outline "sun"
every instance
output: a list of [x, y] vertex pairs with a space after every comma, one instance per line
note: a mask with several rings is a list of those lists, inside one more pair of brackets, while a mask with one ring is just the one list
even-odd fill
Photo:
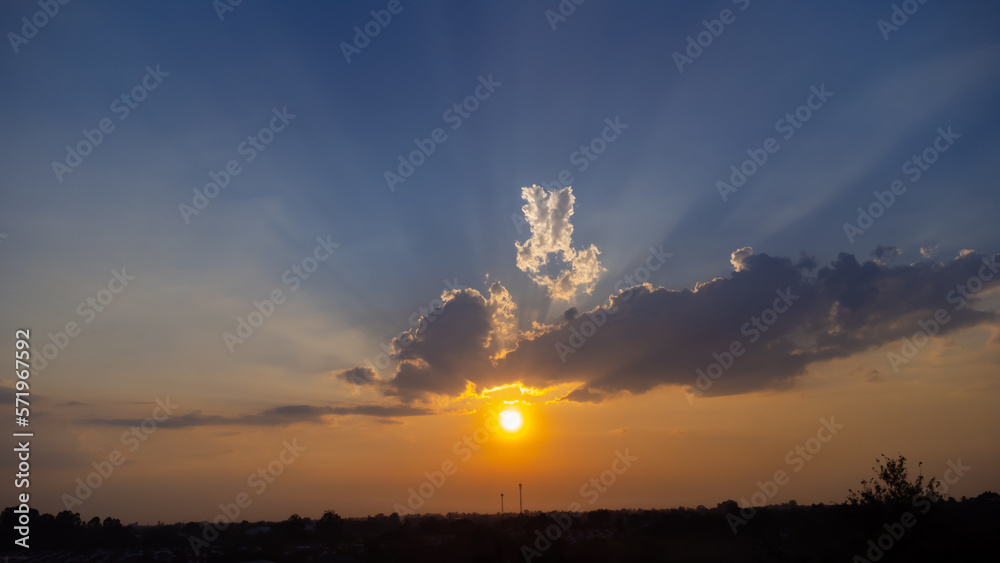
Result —
[[523, 424], [523, 417], [520, 411], [514, 408], [507, 408], [499, 414], [499, 422], [501, 427], [506, 431], [510, 433], [516, 432], [522, 428]]

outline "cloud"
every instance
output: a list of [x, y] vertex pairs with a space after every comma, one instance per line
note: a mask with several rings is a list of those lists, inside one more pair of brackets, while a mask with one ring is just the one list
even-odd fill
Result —
[[743, 263], [746, 258], [753, 255], [753, 248], [749, 246], [734, 251], [731, 255], [730, 262], [732, 264], [734, 271], [738, 272], [744, 269]]
[[[172, 416], [156, 424], [158, 428], [188, 428], [192, 427], [240, 425], [249, 426], [285, 426], [297, 423], [320, 423], [324, 416], [335, 415], [345, 416], [354, 415], [367, 416], [385, 419], [408, 416], [418, 416], [431, 414], [430, 410], [409, 405], [359, 404], [361, 405], [338, 405], [328, 406], [292, 405], [273, 408], [256, 413], [231, 417], [216, 415], [206, 415], [199, 411], [194, 411], [188, 414]], [[143, 419], [116, 419], [98, 418], [82, 420], [82, 424], [123, 427], [139, 426]]]
[[386, 394], [397, 395], [405, 401], [411, 401], [427, 394], [460, 395], [466, 388], [466, 381], [476, 373], [485, 373], [491, 371], [490, 344], [498, 337], [492, 326], [496, 304], [477, 291], [473, 289], [447, 291], [443, 298], [444, 304], [432, 322], [419, 323], [427, 327], [422, 331], [414, 327], [393, 340], [392, 344], [396, 359], [400, 361], [394, 378], [387, 384]]
[[850, 371], [850, 374], [864, 377], [867, 382], [872, 383], [876, 383], [880, 381], [879, 373], [880, 375], [879, 369], [868, 369], [862, 364], [860, 364]]
[[508, 353], [516, 344], [518, 337], [518, 328], [517, 307], [508, 291], [502, 284], [495, 282], [490, 286], [488, 308], [491, 314], [491, 328], [488, 338], [487, 346], [491, 354], [490, 358], [494, 363]]
[[379, 379], [373, 368], [369, 366], [361, 366], [339, 371], [333, 375], [337, 378], [352, 385], [361, 386], [366, 386], [378, 384]]
[[587, 294], [591, 293], [598, 277], [604, 270], [598, 259], [599, 251], [595, 244], [582, 250], [576, 250], [571, 247], [573, 228], [570, 219], [574, 212], [575, 198], [570, 187], [549, 191], [536, 185], [522, 188], [522, 198], [528, 202], [521, 208], [530, 227], [531, 237], [523, 243], [514, 242], [517, 249], [517, 267], [528, 274], [534, 282], [547, 289], [550, 297], [556, 300], [569, 301], [575, 298], [578, 288]]
[[874, 262], [880, 265], [886, 265], [891, 263], [896, 257], [900, 256], [902, 252], [901, 249], [891, 246], [886, 246], [878, 245], [871, 253]]
[[938, 250], [938, 245], [934, 245], [933, 247], [920, 247], [920, 253], [922, 258], [927, 259], [931, 258]]
[[[521, 343], [502, 368], [527, 375], [521, 381], [538, 387], [564, 381], [585, 381], [588, 400], [622, 391], [641, 393], [662, 385], [692, 385], [698, 369], [703, 370], [738, 339], [746, 350], [711, 388], [709, 394], [721, 395], [788, 387], [811, 363], [842, 358], [912, 335], [918, 328], [916, 320], [931, 318], [938, 308], [947, 307], [953, 320], [941, 329], [941, 334], [979, 323], [995, 321], [997, 315], [967, 307], [955, 312], [945, 299], [951, 289], [975, 275], [983, 265], [981, 255], [969, 255], [946, 264], [921, 263], [891, 268], [871, 262], [859, 263], [852, 255], [842, 254], [830, 266], [819, 269], [811, 258], [789, 259], [761, 254], [744, 258], [742, 271], [700, 285], [696, 291], [637, 286], [613, 297], [610, 307], [601, 307], [531, 341]], [[752, 322], [761, 323], [762, 312], [773, 306], [779, 290], [796, 297], [787, 311], [759, 330]], [[572, 337], [593, 332], [578, 348], [572, 347]], [[597, 331], [588, 331], [584, 324], [607, 318]], [[564, 347], [565, 364], [555, 350], [562, 342]]]
[[[514, 348], [495, 363], [490, 360], [491, 300], [471, 288], [458, 293], [445, 304], [437, 320], [399, 353], [400, 365], [394, 378], [386, 382], [385, 392], [406, 402], [434, 395], [459, 396], [472, 384], [481, 389], [517, 382], [538, 389], [575, 382], [581, 385], [564, 399], [596, 403], [622, 393], [642, 393], [663, 385], [692, 386], [697, 375], [739, 340], [745, 350], [705, 394], [724, 395], [790, 387], [809, 364], [852, 355], [911, 336], [918, 330], [917, 320], [933, 318], [935, 310], [946, 307], [951, 319], [938, 333], [944, 334], [977, 324], [997, 321], [997, 314], [968, 307], [957, 310], [946, 298], [956, 287], [977, 274], [991, 258], [973, 252], [945, 263], [924, 262], [892, 267], [872, 261], [861, 263], [852, 255], [843, 253], [825, 268], [805, 254], [797, 259], [743, 253], [739, 270], [726, 277], [698, 284], [695, 290], [672, 290], [643, 283], [612, 296], [609, 304], [552, 325], [535, 325], [534, 331], [522, 333]], [[773, 316], [761, 314], [777, 304], [787, 311]]]
[[566, 396], [562, 399], [577, 402], [590, 402], [595, 403], [602, 402], [606, 397], [605, 393], [595, 392], [585, 386], [581, 386], [573, 390]]

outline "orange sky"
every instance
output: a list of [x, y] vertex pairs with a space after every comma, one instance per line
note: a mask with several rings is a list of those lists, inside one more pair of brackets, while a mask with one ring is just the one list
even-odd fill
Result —
[[[74, 510], [86, 517], [112, 515], [131, 522], [209, 520], [243, 491], [253, 500], [238, 519], [278, 519], [294, 513], [317, 518], [327, 508], [352, 517], [392, 511], [443, 466], [452, 472], [416, 512], [499, 511], [499, 493], [505, 493], [507, 511], [516, 509], [517, 483], [524, 483], [527, 510], [560, 510], [577, 501], [585, 508], [647, 508], [706, 505], [750, 496], [779, 469], [791, 476], [770, 502], [838, 502], [867, 475], [876, 455], [884, 453], [924, 462], [924, 474], [941, 477], [951, 459], [973, 468], [949, 491], [957, 496], [999, 489], [1000, 461], [994, 439], [1000, 416], [995, 406], [1000, 395], [993, 369], [1000, 353], [996, 329], [977, 327], [935, 341], [898, 375], [890, 371], [883, 348], [847, 359], [813, 365], [791, 390], [697, 399], [690, 405], [680, 387], [663, 387], [639, 396], [628, 395], [598, 404], [551, 402], [573, 386], [551, 389], [537, 396], [521, 395], [515, 387], [496, 391], [484, 398], [468, 396], [448, 403], [443, 414], [397, 418], [392, 423], [365, 416], [329, 416], [318, 422], [276, 427], [235, 425], [156, 429], [133, 453], [120, 440], [121, 428], [73, 426], [68, 419], [105, 410], [84, 406], [41, 410], [35, 443], [39, 466], [47, 467], [33, 484], [34, 505], [44, 512], [63, 510], [62, 493], [75, 494], [75, 477], [86, 477], [91, 462], [101, 462], [116, 448], [127, 459]], [[517, 434], [485, 431], [485, 410], [520, 398], [526, 426]], [[820, 430], [823, 418], [844, 426], [804, 464], [786, 457]], [[259, 478], [248, 484], [248, 476], [278, 458], [285, 441], [304, 448], [261, 492]], [[637, 459], [601, 493], [587, 483], [613, 467], [617, 451]], [[148, 417], [154, 405], [114, 405], [123, 416]], [[197, 400], [172, 393], [171, 400], [182, 414], [202, 407]], [[46, 394], [43, 405], [53, 405], [69, 398]], [[480, 449], [473, 451], [461, 441], [467, 438]]]

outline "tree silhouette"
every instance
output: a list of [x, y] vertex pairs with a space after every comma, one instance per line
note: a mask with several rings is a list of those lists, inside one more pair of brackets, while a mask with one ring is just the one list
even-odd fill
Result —
[[316, 524], [315, 529], [322, 541], [332, 544], [338, 540], [343, 528], [343, 520], [334, 510], [327, 510]]
[[[899, 506], [909, 503], [913, 498], [923, 496], [935, 498], [938, 496], [937, 490], [940, 486], [940, 482], [933, 477], [926, 482], [923, 475], [919, 474], [913, 482], [909, 481], [906, 458], [901, 455], [895, 459], [881, 454], [882, 459], [876, 458], [877, 467], [872, 468], [877, 477], [872, 479], [861, 481], [861, 491], [856, 491], [849, 489], [847, 504], [867, 506], [874, 505], [892, 505]], [[918, 471], [922, 466], [922, 462], [918, 462]]]
[[275, 526], [276, 529], [286, 542], [297, 542], [303, 540], [305, 536], [306, 521], [297, 514], [292, 514], [286, 521]]

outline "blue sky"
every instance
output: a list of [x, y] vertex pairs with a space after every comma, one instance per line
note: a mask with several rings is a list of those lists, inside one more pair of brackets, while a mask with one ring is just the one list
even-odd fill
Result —
[[[69, 4], [17, 54], [3, 53], [10, 84], [7, 107], [8, 213], [22, 217], [85, 205], [107, 210], [106, 201], [164, 225], [153, 236], [211, 238], [221, 207], [275, 205], [293, 221], [275, 240], [292, 245], [329, 232], [372, 259], [339, 265], [340, 290], [367, 288], [391, 311], [438, 290], [443, 275], [478, 283], [486, 271], [523, 291], [531, 291], [509, 259], [521, 186], [554, 180], [577, 147], [599, 134], [604, 118], [619, 116], [630, 128], [588, 170], [574, 175], [576, 237], [599, 243], [609, 265], [626, 268], [651, 244], [665, 242], [678, 254], [669, 284], [684, 287], [726, 268], [725, 255], [742, 246], [790, 256], [805, 251], [827, 259], [844, 249], [865, 256], [876, 244], [961, 246], [996, 242], [981, 228], [954, 241], [956, 230], [987, 221], [988, 206], [964, 205], [988, 196], [995, 167], [988, 149], [996, 139], [996, 76], [982, 72], [995, 62], [995, 4], [925, 5], [886, 43], [874, 22], [889, 15], [890, 7], [864, 3], [803, 8], [791, 3], [689, 5], [651, 4], [622, 9], [596, 2], [584, 3], [553, 32], [542, 11], [549, 6], [469, 6], [403, 2], [403, 11], [348, 65], [337, 47], [381, 5], [240, 5], [220, 23], [210, 5], [118, 6], [112, 11]], [[836, 233], [874, 188], [887, 186], [907, 156], [932, 142], [935, 128], [948, 123], [962, 134], [960, 149], [948, 155], [868, 234], [852, 245]], [[192, 228], [170, 225], [175, 206], [230, 158], [240, 140], [259, 128], [276, 105], [300, 116]], [[803, 103], [812, 85], [826, 84], [836, 95], [731, 202], [723, 205], [713, 187], [745, 150], [773, 135], [773, 121]], [[48, 165], [78, 133], [108, 114], [109, 101], [138, 82], [149, 64], [159, 64], [171, 75], [83, 166], [58, 184]], [[387, 190], [381, 174], [419, 137], [442, 125], [441, 114], [489, 73], [502, 85], [394, 195]], [[736, 9], [736, 20], [681, 74], [669, 57], [724, 8]], [[949, 210], [931, 224], [914, 225], [915, 210]], [[33, 5], [4, 7], [15, 20]], [[929, 77], [940, 68], [949, 73], [944, 80]]]
[[[899, 248], [899, 265], [929, 257], [946, 262], [966, 248], [992, 255], [1000, 246], [996, 224], [1000, 95], [1000, 7], [994, 2], [927, 2], [886, 40], [876, 22], [891, 17], [893, 2], [584, 2], [553, 29], [545, 12], [559, 9], [558, 1], [478, 3], [401, 1], [402, 10], [348, 64], [341, 50], [386, 2], [243, 3], [220, 18], [208, 0], [178, 3], [69, 3], [15, 53], [8, 34], [39, 9], [35, 2], [5, 2], [0, 11], [6, 43], [0, 51], [5, 87], [2, 95], [0, 245], [3, 333], [28, 322], [42, 334], [77, 319], [76, 306], [107, 284], [113, 269], [125, 268], [138, 277], [74, 345], [52, 362], [52, 379], [86, 398], [151, 400], [160, 387], [198, 393], [190, 408], [232, 412], [308, 402], [352, 400], [352, 390], [330, 385], [327, 374], [361, 365], [406, 328], [409, 316], [442, 294], [447, 279], [484, 292], [500, 281], [518, 307], [518, 328], [561, 322], [570, 306], [585, 311], [607, 303], [615, 282], [644, 263], [651, 246], [673, 254], [649, 282], [675, 291], [733, 273], [730, 254], [749, 245], [754, 253], [797, 258], [804, 252], [824, 266], [846, 251], [864, 262], [879, 245]], [[573, 174], [572, 248], [597, 247], [602, 268], [589, 295], [580, 290], [569, 300], [554, 299], [517, 266], [515, 243], [528, 240], [520, 188], [554, 181], [565, 168]], [[319, 236], [341, 244], [249, 343], [230, 356], [220, 336], [274, 289], [283, 288], [282, 273], [311, 254]], [[902, 174], [903, 162], [933, 144], [941, 126], [961, 136], [863, 235], [851, 243], [842, 228]], [[438, 127], [448, 136], [405, 182], [390, 191], [383, 175]], [[177, 208], [235, 158], [243, 169], [188, 225]], [[723, 201], [716, 186], [771, 136], [781, 145], [738, 192]], [[107, 117], [116, 128], [60, 183], [51, 165]], [[671, 56], [728, 8], [736, 18], [680, 73]], [[834, 93], [787, 141], [774, 130], [777, 121], [806, 102], [814, 86]], [[295, 116], [250, 163], [237, 148], [283, 108]], [[124, 120], [111, 110], [112, 101], [141, 83], [150, 66], [168, 74]], [[582, 172], [572, 156], [616, 118], [628, 127]], [[475, 91], [483, 76], [500, 84], [455, 130], [442, 114]]]

